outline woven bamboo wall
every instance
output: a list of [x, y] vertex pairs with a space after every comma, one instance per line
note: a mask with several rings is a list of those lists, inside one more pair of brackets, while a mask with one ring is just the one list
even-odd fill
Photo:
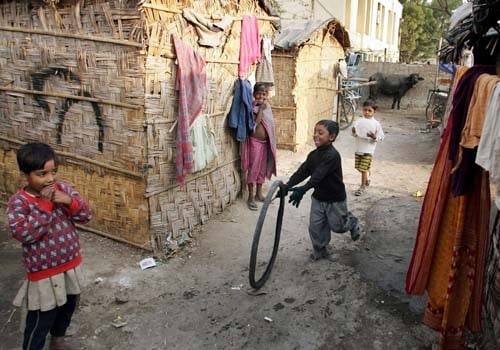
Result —
[[148, 214], [143, 171], [145, 160], [145, 137], [143, 129], [144, 81], [144, 56], [141, 52], [140, 14], [134, 6], [117, 8], [117, 2], [92, 2], [80, 7], [83, 2], [69, 1], [48, 5], [41, 1], [25, 2], [5, 2], [0, 5], [0, 137], [2, 141], [3, 156], [0, 167], [5, 175], [0, 187], [3, 201], [20, 186], [14, 150], [27, 141], [41, 141], [52, 145], [61, 158], [60, 179], [69, 182], [81, 192], [93, 208], [93, 219], [88, 226], [90, 230], [142, 247], [151, 248], [148, 226]]
[[[259, 20], [259, 34], [272, 36], [275, 31], [266, 13], [258, 6], [257, 1], [188, 1], [156, 0], [144, 5], [145, 22], [148, 29], [148, 58], [146, 62], [146, 99], [145, 114], [147, 129], [147, 150], [149, 166], [145, 194], [149, 202], [151, 226], [151, 232], [156, 246], [169, 250], [171, 242], [183, 242], [195, 226], [203, 223], [213, 215], [220, 212], [235, 199], [241, 188], [239, 165], [238, 145], [226, 126], [226, 116], [231, 104], [233, 86], [237, 78], [240, 46], [241, 20], [243, 15], [250, 14], [256, 15]], [[175, 156], [175, 124], [177, 113], [177, 101], [175, 89], [176, 68], [175, 61], [176, 57], [171, 38], [173, 33], [206, 59], [207, 91], [202, 112], [210, 119], [215, 135], [218, 157], [206, 168], [187, 177], [185, 186], [179, 187], [176, 180], [174, 164]], [[225, 30], [219, 46], [211, 48], [198, 46], [198, 36], [194, 26], [188, 23], [182, 15], [182, 8], [190, 8], [209, 19], [216, 22], [228, 13], [234, 20], [231, 26]]]
[[[144, 199], [144, 182], [140, 179], [124, 178], [122, 174], [109, 172], [96, 165], [92, 170], [82, 163], [75, 163], [70, 155], [66, 157], [59, 154], [58, 158], [61, 164], [59, 168], [59, 178], [75, 186], [92, 207], [93, 213], [92, 225], [85, 229], [104, 236], [141, 247], [145, 249], [151, 249], [150, 236], [147, 227], [143, 227], [144, 218], [148, 217], [147, 203]], [[12, 147], [13, 142], [0, 141], [0, 175], [4, 180], [0, 185], [0, 190], [3, 198], [17, 191], [20, 187], [26, 185], [20, 180], [15, 153], [17, 146]], [[126, 225], [124, 230], [122, 225]]]
[[289, 50], [273, 50], [273, 64], [275, 72], [276, 94], [271, 101], [276, 121], [277, 139], [279, 148], [296, 151], [298, 147], [302, 146], [309, 142], [316, 122], [322, 119], [332, 119], [333, 105], [336, 88], [335, 70], [339, 59], [345, 57], [344, 49], [335, 38], [326, 29], [319, 30], [312, 34], [308, 41], [298, 48]]
[[297, 145], [296, 141], [297, 123], [296, 105], [292, 92], [296, 84], [295, 70], [296, 68], [296, 55], [288, 52], [275, 50], [272, 54], [272, 58], [275, 82], [275, 96], [272, 97], [271, 102], [276, 125], [277, 148], [284, 149], [295, 151]]
[[[239, 39], [242, 15], [258, 15], [260, 33], [270, 35], [274, 32], [271, 20], [255, 1], [159, 1], [141, 2], [141, 9], [138, 1], [79, 1], [43, 1], [1, 3], [0, 9], [0, 144], [3, 150], [0, 174], [5, 175], [0, 185], [0, 194], [5, 201], [20, 185], [14, 151], [26, 141], [42, 141], [53, 145], [61, 159], [60, 176], [78, 189], [90, 203], [94, 211], [94, 218], [88, 227], [92, 231], [148, 249], [166, 251], [170, 243], [182, 240], [198, 225], [222, 210], [235, 199], [241, 188], [237, 145], [227, 128], [225, 118], [231, 102], [233, 85], [237, 77], [239, 54]], [[207, 59], [208, 91], [203, 110], [212, 122], [219, 156], [208, 168], [187, 177], [185, 186], [179, 188], [175, 174], [175, 122], [177, 114], [177, 94], [175, 90], [175, 53], [170, 40], [173, 32]], [[198, 47], [195, 28], [183, 19], [181, 12], [187, 6], [215, 21], [227, 13], [235, 19], [218, 49]]]

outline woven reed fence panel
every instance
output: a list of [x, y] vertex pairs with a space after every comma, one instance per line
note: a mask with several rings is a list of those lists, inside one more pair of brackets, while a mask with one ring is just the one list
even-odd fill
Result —
[[[121, 241], [146, 249], [151, 249], [150, 235], [148, 229], [148, 225], [143, 224], [148, 217], [148, 207], [143, 195], [144, 191], [144, 182], [139, 179], [128, 179], [118, 174], [113, 174], [99, 169], [95, 169], [90, 171], [80, 164], [76, 164], [69, 158], [58, 156], [61, 163], [59, 167], [59, 178], [75, 187], [89, 203], [93, 212], [91, 231]], [[0, 182], [0, 198], [5, 202], [8, 198], [8, 194], [12, 194], [25, 184], [20, 180], [15, 153], [18, 147], [11, 147], [7, 143], [0, 141], [2, 151], [0, 155], [0, 174], [4, 180]]]
[[295, 102], [293, 94], [293, 90], [297, 83], [295, 75], [297, 52], [292, 52], [277, 50], [272, 51], [272, 58], [275, 80], [275, 96], [272, 97], [273, 106], [282, 107], [295, 107]]
[[[78, 26], [84, 26], [82, 31], [106, 34], [104, 22], [109, 4], [102, 4], [100, 11], [83, 8], [81, 14], [83, 23], [77, 24], [71, 9], [54, 10], [49, 7], [31, 11], [16, 4], [17, 13], [9, 13], [13, 6], [3, 5], [0, 9], [0, 25], [7, 26], [12, 19], [25, 24], [25, 29], [46, 30], [48, 35], [30, 34], [3, 30], [0, 39], [0, 66], [2, 70], [0, 81], [5, 88], [20, 89], [44, 92], [48, 95], [40, 95], [4, 90], [0, 106], [1, 115], [11, 121], [0, 126], [2, 133], [23, 141], [34, 140], [56, 144], [57, 127], [67, 99], [52, 94], [74, 95], [98, 99], [98, 103], [72, 100], [69, 108], [63, 116], [64, 120], [60, 134], [61, 142], [56, 145], [58, 150], [77, 153], [118, 167], [137, 172], [143, 167], [143, 115], [140, 109], [144, 103], [143, 60], [137, 48], [93, 41], [51, 36], [63, 32], [79, 32]], [[100, 112], [103, 126], [103, 152], [98, 151], [99, 134], [98, 117]], [[122, 23], [121, 28], [131, 27], [138, 20], [129, 20], [129, 27]], [[115, 36], [125, 36], [129, 30], [123, 30]], [[127, 104], [132, 108], [124, 108], [114, 103]], [[94, 16], [95, 22], [84, 20]], [[94, 107], [99, 108], [99, 113], [95, 112]]]
[[273, 51], [272, 59], [275, 82], [275, 94], [270, 101], [273, 108], [273, 114], [275, 119], [277, 144], [278, 148], [296, 151], [296, 105], [294, 99], [293, 90], [296, 84], [295, 71], [296, 62], [295, 60], [296, 56], [291, 55], [287, 52], [278, 51]]
[[89, 230], [151, 250], [149, 227], [148, 203], [144, 196], [145, 184], [143, 169], [146, 157], [144, 125], [144, 69], [145, 55], [141, 51], [141, 16], [133, 4], [131, 8], [116, 8], [117, 2], [89, 2], [77, 11], [76, 2], [61, 2], [52, 7], [40, 1], [4, 3], [0, 5], [0, 109], [0, 137], [4, 154], [1, 166], [5, 175], [0, 189], [4, 199], [17, 190], [19, 185], [15, 151], [20, 144], [30, 141], [45, 142], [52, 145], [61, 157], [60, 179], [73, 185], [92, 204], [93, 218], [88, 226]]
[[[149, 201], [151, 233], [156, 246], [166, 250], [177, 243], [184, 242], [189, 236], [195, 226], [204, 223], [213, 215], [219, 213], [235, 199], [241, 188], [239, 156], [239, 146], [227, 127], [226, 116], [232, 101], [233, 87], [238, 75], [238, 69], [240, 45], [241, 21], [243, 15], [252, 14], [263, 18], [267, 16], [255, 1], [176, 1], [157, 0], [149, 2], [143, 9], [148, 30], [148, 56], [146, 62], [146, 76], [145, 116], [147, 127], [147, 154], [148, 170], [145, 194]], [[218, 153], [218, 157], [204, 169], [187, 176], [185, 186], [178, 186], [174, 165], [176, 150], [176, 121], [178, 106], [177, 94], [175, 88], [177, 66], [175, 65], [176, 55], [171, 36], [175, 35], [206, 59], [207, 88], [202, 113], [210, 120]], [[223, 33], [218, 47], [203, 47], [198, 44], [198, 35], [194, 26], [187, 22], [182, 15], [182, 8], [190, 8], [214, 22], [226, 15], [232, 16], [235, 20]], [[269, 20], [259, 20], [259, 34], [272, 36], [274, 31]], [[250, 67], [249, 72], [256, 68]]]
[[0, 140], [0, 177], [3, 181], [0, 181], [0, 199], [5, 202], [7, 201], [9, 196], [17, 191], [23, 184], [20, 177], [17, 163], [15, 155], [17, 148], [12, 146], [10, 143]]
[[277, 147], [280, 149], [284, 149], [289, 150], [294, 152], [297, 150], [296, 135], [296, 114], [295, 109], [274, 109], [273, 114], [275, 119], [276, 127]]

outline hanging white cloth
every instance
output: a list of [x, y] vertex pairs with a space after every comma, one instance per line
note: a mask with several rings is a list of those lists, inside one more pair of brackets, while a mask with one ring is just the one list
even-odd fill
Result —
[[500, 83], [498, 83], [491, 94], [489, 105], [486, 114], [476, 156], [476, 163], [489, 172], [490, 178], [490, 182], [496, 186], [497, 190], [495, 202], [496, 206], [500, 211], [500, 117]]
[[273, 70], [271, 52], [273, 48], [272, 42], [270, 38], [264, 37], [261, 42], [262, 47], [261, 60], [257, 66], [256, 71], [256, 82], [266, 83], [270, 85], [274, 85], [274, 74]]
[[211, 126], [210, 119], [204, 115], [200, 115], [193, 123], [190, 129], [190, 134], [193, 150], [194, 172], [197, 172], [203, 169], [218, 156], [217, 148], [215, 142], [215, 132]]

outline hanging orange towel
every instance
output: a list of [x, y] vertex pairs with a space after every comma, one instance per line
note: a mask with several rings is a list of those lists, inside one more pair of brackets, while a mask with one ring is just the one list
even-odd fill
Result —
[[482, 74], [476, 82], [469, 106], [467, 117], [462, 133], [460, 144], [462, 147], [471, 149], [478, 146], [483, 128], [484, 123], [492, 92], [497, 83], [500, 82], [500, 77], [495, 75], [486, 74]]

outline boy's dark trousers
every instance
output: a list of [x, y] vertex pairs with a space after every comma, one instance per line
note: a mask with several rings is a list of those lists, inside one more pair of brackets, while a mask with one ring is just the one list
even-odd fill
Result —
[[77, 304], [79, 295], [67, 295], [67, 301], [64, 305], [48, 311], [43, 312], [39, 310], [33, 311], [28, 311], [26, 319], [26, 324], [23, 343], [23, 350], [42, 350], [49, 332], [52, 336], [59, 337], [64, 336], [69, 325]]

